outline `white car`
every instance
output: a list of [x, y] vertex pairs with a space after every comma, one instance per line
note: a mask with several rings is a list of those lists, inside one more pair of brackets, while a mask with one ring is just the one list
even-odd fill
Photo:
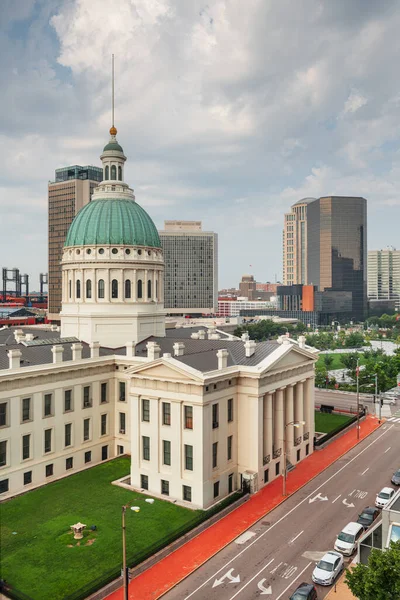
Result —
[[384, 508], [394, 495], [395, 491], [393, 488], [388, 487], [384, 487], [376, 496], [375, 505], [378, 508]]
[[317, 564], [312, 574], [312, 578], [313, 582], [322, 585], [332, 585], [337, 577], [344, 567], [344, 558], [339, 552], [333, 551], [328, 551]]

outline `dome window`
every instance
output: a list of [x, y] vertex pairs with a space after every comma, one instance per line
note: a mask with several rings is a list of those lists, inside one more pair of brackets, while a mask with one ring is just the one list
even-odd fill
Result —
[[76, 282], [76, 298], [79, 299], [81, 298], [81, 283], [79, 279]]
[[148, 256], [151, 256], [151, 251], [148, 251]]
[[131, 252], [131, 251], [128, 247], [125, 251], [125, 252], [128, 256]]
[[117, 178], [117, 172], [116, 167], [117, 166], [113, 165], [111, 167], [111, 180], [116, 180]]
[[138, 251], [138, 255], [141, 255], [142, 254], [142, 250], [139, 249]]
[[89, 256], [91, 253], [91, 249], [87, 249], [86, 252]]
[[142, 299], [143, 295], [143, 287], [142, 280], [139, 279], [137, 283], [137, 295], [138, 299]]
[[115, 279], [113, 279], [111, 285], [111, 295], [112, 299], [117, 299], [118, 297], [118, 281]]
[[117, 248], [113, 248], [112, 251], [112, 252], [114, 255], [118, 253], [118, 249]]
[[105, 180], [109, 180], [109, 167], [108, 164], [105, 168]]
[[77, 256], [78, 255], [80, 255], [80, 251], [78, 248], [76, 251]]
[[105, 295], [105, 289], [104, 280], [102, 279], [101, 278], [98, 282], [98, 298], [100, 299], [104, 299]]
[[149, 279], [147, 283], [147, 296], [150, 301], [152, 297], [152, 283], [150, 279]]
[[99, 254], [104, 254], [104, 249], [102, 248], [99, 249]]
[[125, 283], [125, 297], [126, 299], [130, 299], [131, 297], [131, 282], [130, 280], [126, 280]]
[[122, 168], [120, 165], [118, 168], [118, 180], [121, 181], [122, 181]]
[[87, 299], [91, 299], [92, 295], [92, 283], [90, 279], [86, 281], [86, 297]]

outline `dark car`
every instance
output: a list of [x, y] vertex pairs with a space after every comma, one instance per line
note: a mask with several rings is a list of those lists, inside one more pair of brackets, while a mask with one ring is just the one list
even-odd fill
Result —
[[363, 509], [363, 510], [360, 514], [356, 522], [360, 524], [365, 528], [363, 529], [367, 529], [373, 522], [376, 519], [380, 512], [376, 507], [367, 507]]
[[290, 600], [318, 600], [317, 591], [314, 585], [308, 583], [302, 582], [290, 597]]
[[393, 475], [391, 481], [392, 483], [396, 485], [400, 485], [400, 469], [398, 469]]

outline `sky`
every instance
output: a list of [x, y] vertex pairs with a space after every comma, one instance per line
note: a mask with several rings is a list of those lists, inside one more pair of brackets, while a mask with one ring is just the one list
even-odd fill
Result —
[[0, 115], [0, 267], [17, 267], [31, 277], [31, 289], [37, 289], [39, 272], [47, 272], [47, 185], [56, 168], [73, 164], [101, 165], [99, 157], [111, 124], [111, 54], [115, 53], [115, 122], [126, 156], [125, 180], [134, 188], [136, 198], [162, 230], [164, 219], [203, 220], [203, 229], [219, 233], [219, 288], [236, 286], [244, 273], [251, 273], [261, 282], [282, 278], [282, 217], [299, 198], [332, 195], [364, 196], [368, 201], [368, 248], [400, 247], [400, 77], [400, 0], [219, 0], [117, 0], [1, 0], [0, 41], [1, 110]]

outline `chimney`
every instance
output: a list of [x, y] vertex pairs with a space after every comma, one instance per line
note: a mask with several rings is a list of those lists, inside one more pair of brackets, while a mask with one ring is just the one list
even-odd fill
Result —
[[163, 353], [163, 358], [169, 358], [173, 357], [171, 355], [171, 353]]
[[305, 336], [302, 336], [302, 335], [298, 337], [298, 342], [299, 348], [305, 348], [306, 344], [306, 340]]
[[98, 341], [94, 341], [89, 344], [90, 349], [90, 357], [93, 358], [98, 358], [100, 355], [100, 343]]
[[206, 336], [206, 334], [205, 330], [199, 330], [198, 333], [198, 339], [200, 339], [204, 340]]
[[135, 354], [136, 342], [132, 341], [130, 341], [126, 343], [126, 354], [127, 358], [131, 358], [135, 357]]
[[51, 350], [53, 354], [53, 363], [59, 363], [63, 362], [63, 357], [64, 347], [61, 345], [53, 345], [51, 349]]
[[254, 355], [255, 351], [256, 343], [254, 340], [249, 340], [244, 343], [245, 350], [245, 354], [246, 358], [248, 358]]
[[227, 350], [228, 349], [220, 349], [216, 354], [216, 355], [218, 359], [218, 370], [221, 370], [227, 368], [228, 364], [228, 358], [229, 354]]
[[9, 359], [9, 368], [11, 369], [15, 369], [20, 368], [20, 364], [22, 353], [20, 350], [15, 349], [13, 350], [9, 350], [7, 354]]
[[34, 335], [31, 333], [27, 333], [25, 336], [25, 341], [33, 341], [34, 339]]
[[151, 360], [155, 360], [160, 358], [161, 350], [160, 346], [155, 342], [148, 342], [146, 346], [147, 350], [147, 357]]
[[194, 333], [191, 334], [191, 339], [199, 339], [199, 333], [194, 332]]
[[246, 342], [247, 341], [251, 338], [249, 338], [249, 334], [247, 331], [243, 333], [241, 337], [242, 341]]
[[175, 356], [182, 356], [184, 355], [185, 345], [183, 342], [177, 342], [173, 345], [174, 355]]
[[16, 329], [18, 330], [14, 330], [14, 337], [16, 342], [19, 343], [25, 339], [25, 334], [22, 329]]
[[82, 358], [82, 351], [83, 347], [81, 343], [75, 343], [71, 345], [72, 353], [72, 360], [74, 361], [81, 360]]

